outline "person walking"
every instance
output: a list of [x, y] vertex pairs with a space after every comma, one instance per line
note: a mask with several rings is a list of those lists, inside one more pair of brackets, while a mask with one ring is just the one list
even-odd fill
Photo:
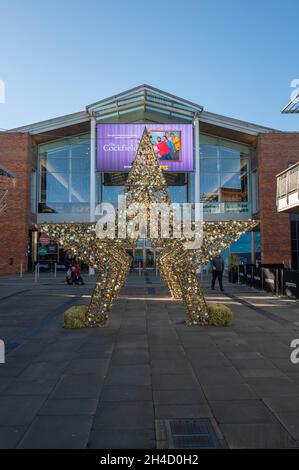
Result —
[[64, 263], [66, 271], [66, 280], [68, 285], [69, 285], [73, 284], [72, 279], [72, 272], [74, 264], [74, 261], [73, 256], [71, 252], [68, 252], [65, 259]]
[[82, 284], [80, 285], [84, 285], [85, 284], [83, 279], [80, 273], [78, 258], [76, 255], [74, 261], [74, 266], [72, 272], [72, 281], [77, 285]]
[[215, 288], [215, 283], [217, 278], [218, 278], [219, 286], [221, 291], [224, 291], [222, 279], [223, 277], [224, 266], [224, 262], [221, 256], [222, 255], [218, 255], [212, 258], [212, 282], [211, 287], [213, 291]]

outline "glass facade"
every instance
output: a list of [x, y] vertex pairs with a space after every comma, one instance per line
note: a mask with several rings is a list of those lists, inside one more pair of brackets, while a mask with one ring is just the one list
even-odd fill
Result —
[[39, 213], [81, 213], [89, 212], [90, 190], [90, 138], [88, 134], [39, 145], [39, 200], [38, 209]]
[[[102, 189], [101, 187], [102, 194], [101, 202], [108, 202], [116, 206], [118, 202], [118, 196], [122, 195], [124, 191], [128, 173], [102, 173]], [[168, 185], [169, 193], [171, 198], [173, 202], [178, 203], [182, 203], [187, 202], [188, 198], [188, 194], [187, 173], [164, 173], [165, 178]]]
[[203, 209], [205, 213], [241, 213], [250, 211], [249, 185], [250, 147], [248, 146], [202, 134], [200, 136], [200, 188], [201, 202], [203, 202]]
[[[38, 213], [43, 214], [69, 214], [70, 218], [75, 213], [78, 221], [82, 213], [82, 220], [89, 216], [90, 188], [90, 134], [84, 134], [39, 145], [38, 196]], [[250, 146], [245, 145], [204, 134], [200, 134], [200, 192], [204, 213], [217, 220], [223, 214], [230, 218], [237, 217], [243, 213], [244, 217], [250, 217], [251, 211], [249, 184], [250, 160]], [[123, 194], [128, 173], [96, 173], [96, 202], [108, 202], [117, 205], [119, 195]], [[172, 201], [176, 203], [195, 202], [195, 172], [184, 173], [164, 172]]]

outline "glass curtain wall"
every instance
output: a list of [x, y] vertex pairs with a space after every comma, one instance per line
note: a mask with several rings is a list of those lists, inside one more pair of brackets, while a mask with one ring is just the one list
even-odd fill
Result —
[[[128, 173], [103, 173], [102, 176], [102, 202], [108, 202], [116, 206], [118, 202], [118, 196], [122, 195], [124, 192], [126, 181], [127, 181]], [[164, 174], [168, 187], [169, 192], [172, 202], [183, 203], [188, 201], [188, 196], [187, 175], [184, 173], [174, 173], [168, 172], [164, 173]]]
[[250, 147], [245, 145], [240, 144], [201, 134], [200, 139], [200, 191], [205, 213], [237, 213], [250, 211], [249, 198], [249, 177]]
[[39, 146], [39, 200], [38, 209], [39, 213], [89, 213], [90, 189], [90, 136], [87, 134], [57, 141]]

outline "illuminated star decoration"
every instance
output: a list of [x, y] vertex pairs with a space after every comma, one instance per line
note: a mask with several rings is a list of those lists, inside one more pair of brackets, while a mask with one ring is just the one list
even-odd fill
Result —
[[[256, 221], [202, 222], [203, 230], [202, 245], [198, 248], [186, 248], [186, 236], [182, 235], [178, 238], [174, 236], [174, 214], [171, 203], [166, 182], [148, 135], [145, 129], [130, 172], [124, 193], [126, 197], [126, 208], [129, 213], [125, 223], [126, 235], [118, 233], [118, 223], [116, 223], [116, 237], [112, 239], [107, 237], [97, 239], [96, 224], [81, 223], [45, 224], [39, 226], [40, 230], [47, 233], [66, 250], [70, 250], [99, 273], [88, 309], [88, 320], [90, 326], [106, 326], [108, 321], [108, 313], [111, 309], [113, 301], [116, 300], [129, 272], [132, 259], [125, 251], [134, 248], [140, 234], [140, 225], [145, 223], [148, 229], [151, 222], [152, 207], [156, 204], [162, 204], [166, 212], [170, 210], [171, 222], [168, 232], [164, 233], [160, 224], [158, 230], [150, 238], [152, 246], [159, 250], [157, 262], [162, 280], [166, 283], [173, 298], [184, 301], [187, 312], [187, 325], [206, 325], [210, 323], [210, 319], [204, 295], [198, 279], [197, 272], [198, 268], [206, 263], [233, 243], [245, 232], [252, 229], [257, 225]], [[160, 222], [163, 214], [159, 214], [158, 218]], [[117, 213], [117, 220], [121, 216]]]

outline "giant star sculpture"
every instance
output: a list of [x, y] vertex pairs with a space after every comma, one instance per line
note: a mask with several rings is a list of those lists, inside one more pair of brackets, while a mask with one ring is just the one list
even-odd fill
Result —
[[[98, 272], [98, 276], [88, 309], [88, 322], [91, 327], [100, 326], [106, 326], [108, 321], [108, 313], [111, 309], [113, 301], [116, 300], [129, 272], [132, 259], [125, 251], [136, 246], [139, 224], [144, 223], [149, 224], [153, 205], [162, 204], [166, 211], [170, 210], [173, 218], [173, 212], [166, 182], [148, 135], [145, 129], [130, 172], [124, 193], [126, 197], [126, 205], [129, 215], [125, 223], [126, 235], [119, 233], [121, 215], [117, 214], [115, 237], [98, 238], [96, 223], [82, 223], [44, 224], [39, 226], [40, 230], [49, 234], [52, 239], [57, 241], [64, 249], [72, 251]], [[215, 255], [220, 253], [234, 242], [245, 232], [252, 229], [257, 225], [257, 221], [250, 220], [246, 221], [210, 222], [202, 222], [202, 232], [201, 243], [199, 247], [186, 246], [186, 236], [175, 237], [171, 223], [167, 234], [162, 233], [161, 226], [154, 235], [150, 237], [153, 247], [159, 249], [159, 255], [157, 261], [162, 280], [168, 285], [171, 295], [175, 299], [184, 301], [187, 312], [187, 325], [209, 325], [210, 319], [205, 298], [196, 273], [198, 268], [211, 260]], [[143, 216], [136, 219], [136, 208]]]

